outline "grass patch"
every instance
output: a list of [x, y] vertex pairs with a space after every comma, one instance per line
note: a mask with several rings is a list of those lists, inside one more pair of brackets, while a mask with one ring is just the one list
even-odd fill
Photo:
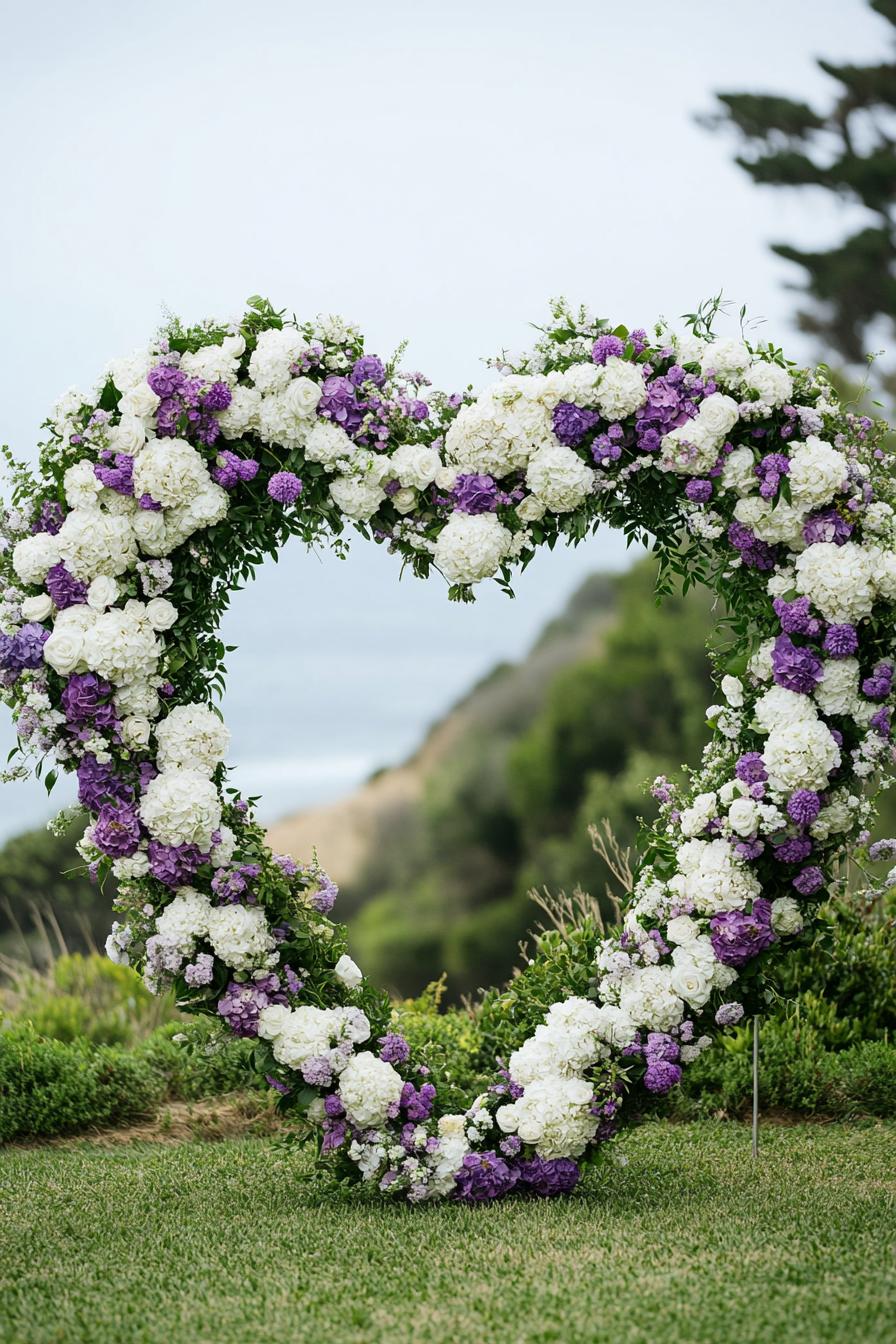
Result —
[[453, 1205], [411, 1210], [355, 1196], [340, 1200], [311, 1174], [307, 1157], [266, 1139], [100, 1147], [76, 1141], [65, 1147], [5, 1151], [0, 1157], [0, 1339], [18, 1344], [239, 1344], [266, 1339], [485, 1344], [493, 1340], [597, 1344], [767, 1344], [816, 1344], [890, 1338], [896, 1302], [892, 1264], [896, 1154], [896, 1123], [771, 1126], [764, 1131], [761, 1161], [751, 1162], [747, 1127], [706, 1121], [687, 1124], [649, 1123], [623, 1140], [629, 1165], [600, 1170], [569, 1200], [516, 1201], [476, 1210]]

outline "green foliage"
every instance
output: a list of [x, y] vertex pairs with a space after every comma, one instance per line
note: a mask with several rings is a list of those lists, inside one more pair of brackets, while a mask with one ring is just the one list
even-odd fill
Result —
[[[111, 896], [91, 883], [74, 846], [83, 833], [85, 820], [82, 816], [57, 836], [43, 826], [8, 840], [0, 849], [0, 950], [19, 957], [27, 950], [38, 960], [48, 961], [58, 952], [67, 948], [88, 949], [92, 943], [101, 945], [108, 931]], [[61, 943], [54, 926], [54, 921], [61, 935]]]
[[100, 955], [68, 954], [57, 959], [42, 973], [21, 964], [7, 962], [6, 969], [10, 985], [0, 993], [0, 1010], [18, 1020], [28, 1020], [39, 1034], [67, 1042], [83, 1039], [95, 1044], [129, 1044], [145, 1036], [165, 1020], [175, 1016], [174, 1001], [170, 994], [157, 997], [150, 994], [137, 974], [129, 967], [117, 965]]
[[103, 1127], [124, 1125], [153, 1115], [163, 1100], [190, 1100], [229, 1092], [249, 1084], [251, 1043], [230, 1038], [218, 1041], [211, 1025], [200, 1021], [187, 1027], [185, 1044], [171, 1040], [177, 1029], [175, 1023], [162, 1028], [131, 1050], [118, 1046], [97, 1046], [82, 1038], [64, 1042], [41, 1035], [30, 1022], [21, 1020], [0, 1031], [0, 1143], [18, 1138], [45, 1137]]
[[[831, 347], [849, 364], [864, 359], [871, 327], [883, 317], [891, 328], [896, 316], [896, 239], [892, 230], [896, 165], [892, 123], [896, 100], [896, 66], [892, 59], [866, 66], [844, 65], [819, 59], [819, 68], [840, 86], [831, 105], [824, 113], [785, 96], [726, 92], [718, 94], [719, 110], [700, 120], [709, 127], [732, 127], [745, 144], [746, 152], [735, 160], [757, 184], [779, 188], [812, 187], [863, 206], [875, 219], [829, 249], [809, 251], [781, 242], [773, 245], [773, 251], [802, 268], [810, 305], [798, 315], [802, 328], [817, 337], [826, 357]], [[891, 0], [874, 0], [871, 7], [890, 24], [896, 26], [896, 9]]]

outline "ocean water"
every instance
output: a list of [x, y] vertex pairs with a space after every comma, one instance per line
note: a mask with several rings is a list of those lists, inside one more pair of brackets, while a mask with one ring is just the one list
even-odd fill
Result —
[[[577, 547], [540, 554], [515, 584], [516, 597], [510, 600], [494, 585], [481, 585], [475, 604], [448, 603], [446, 584], [437, 576], [424, 582], [401, 572], [400, 558], [358, 538], [346, 561], [326, 552], [314, 555], [295, 542], [260, 570], [253, 587], [236, 594], [221, 630], [225, 643], [238, 646], [228, 659], [228, 686], [222, 705], [232, 736], [229, 762], [236, 767], [234, 780], [246, 795], [262, 795], [258, 813], [266, 821], [347, 794], [378, 767], [400, 762], [417, 746], [429, 726], [496, 662], [519, 658], [584, 578], [595, 570], [625, 568], [633, 559], [621, 536], [605, 531]], [[34, 779], [0, 785], [0, 840], [42, 823], [75, 798], [72, 782], [62, 778], [49, 799], [42, 784]], [[0, 748], [4, 756], [15, 740], [7, 712], [0, 706]]]

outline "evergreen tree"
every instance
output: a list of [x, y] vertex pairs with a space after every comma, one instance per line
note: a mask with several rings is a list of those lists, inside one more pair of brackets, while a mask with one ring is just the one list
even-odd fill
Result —
[[[862, 227], [828, 250], [807, 251], [783, 242], [773, 244], [773, 252], [803, 268], [806, 282], [798, 287], [812, 302], [797, 314], [801, 328], [816, 337], [823, 352], [836, 351], [847, 364], [861, 361], [883, 326], [889, 341], [896, 321], [896, 64], [893, 59], [861, 67], [819, 59], [818, 65], [838, 86], [832, 103], [825, 112], [778, 94], [718, 93], [719, 109], [699, 119], [704, 126], [734, 128], [744, 146], [736, 161], [758, 185], [775, 187], [816, 187], [863, 208], [869, 216]], [[896, 0], [870, 0], [871, 7], [896, 30]]]

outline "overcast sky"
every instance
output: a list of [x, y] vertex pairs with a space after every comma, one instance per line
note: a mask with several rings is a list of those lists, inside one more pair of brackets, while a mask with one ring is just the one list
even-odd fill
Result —
[[[859, 0], [696, 0], [622, 5], [595, 0], [364, 4], [191, 0], [153, 7], [87, 0], [14, 6], [6, 1], [0, 62], [2, 313], [0, 437], [28, 456], [48, 406], [67, 385], [90, 382], [108, 359], [145, 342], [168, 310], [190, 319], [238, 314], [245, 296], [259, 292], [299, 314], [339, 311], [362, 323], [373, 351], [389, 352], [405, 335], [412, 339], [407, 361], [446, 388], [483, 380], [480, 356], [524, 346], [550, 295], [563, 293], [631, 326], [678, 316], [721, 288], [800, 355], [807, 352], [792, 327], [787, 267], [767, 253], [769, 238], [824, 243], [843, 223], [821, 198], [757, 191], [731, 163], [731, 145], [692, 122], [717, 89], [769, 90], [822, 101], [830, 86], [811, 59], [822, 53], [842, 61], [879, 56], [888, 28]], [[376, 764], [401, 757], [445, 706], [498, 657], [518, 656], [586, 572], [627, 561], [618, 537], [599, 537], [576, 552], [542, 556], [520, 583], [515, 604], [494, 591], [472, 609], [450, 609], [439, 581], [397, 583], [396, 559], [360, 542], [348, 563], [310, 557], [292, 546], [233, 607], [225, 633], [237, 644], [226, 706], [244, 786], [266, 791], [268, 816], [346, 789]], [[50, 811], [39, 786], [0, 786], [0, 835], [40, 821]]]

